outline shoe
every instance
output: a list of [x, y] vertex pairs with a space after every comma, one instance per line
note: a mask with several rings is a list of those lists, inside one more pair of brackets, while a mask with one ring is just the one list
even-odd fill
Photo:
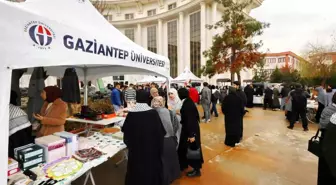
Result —
[[210, 123], [212, 121], [210, 119], [206, 121], [206, 123]]
[[201, 175], [201, 171], [199, 170], [193, 170], [189, 172], [187, 172], [187, 177], [200, 177]]
[[307, 132], [310, 130], [308, 128], [304, 128], [304, 131]]
[[215, 117], [219, 117], [217, 114]]
[[204, 119], [202, 119], [202, 122], [206, 123], [206, 120]]
[[293, 128], [295, 127], [289, 126], [286, 128], [293, 130]]

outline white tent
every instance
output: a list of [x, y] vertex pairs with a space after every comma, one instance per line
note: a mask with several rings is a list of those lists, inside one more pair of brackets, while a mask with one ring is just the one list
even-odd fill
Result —
[[11, 74], [12, 69], [39, 67], [37, 66], [46, 66], [49, 74], [55, 76], [61, 76], [59, 74], [63, 75], [65, 67], [75, 67], [79, 76], [86, 76], [86, 79], [95, 79], [103, 76], [129, 74], [147, 74], [163, 76], [168, 79], [170, 66], [167, 58], [153, 53], [135, 44], [110, 24], [104, 18], [92, 5], [89, 0], [29, 0], [23, 3], [14, 3], [0, 0], [0, 11], [2, 16], [0, 16], [0, 59], [1, 63], [0, 70], [0, 81], [3, 86], [0, 89], [0, 106], [2, 109], [0, 112], [0, 121], [5, 124], [0, 125], [0, 134], [2, 137], [0, 144], [2, 151], [0, 154], [0, 184], [6, 184], [7, 172], [8, 125], [8, 121]]
[[[147, 76], [145, 77], [141, 80], [140, 80], [136, 83], [140, 84], [153, 83], [164, 83], [168, 80], [166, 78], [154, 76]], [[170, 78], [169, 76], [169, 80], [172, 80], [171, 76]]]
[[181, 83], [190, 82], [188, 81], [193, 82], [197, 82], [201, 83], [203, 80], [196, 76], [191, 72], [189, 68], [186, 67], [183, 72], [184, 73], [182, 73], [177, 77], [170, 82], [175, 83]]

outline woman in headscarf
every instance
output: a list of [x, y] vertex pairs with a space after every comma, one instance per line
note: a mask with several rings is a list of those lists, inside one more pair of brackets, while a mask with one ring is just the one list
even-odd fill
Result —
[[279, 86], [275, 86], [273, 89], [273, 96], [272, 107], [274, 111], [278, 109], [280, 109], [280, 103], [279, 99], [280, 97]]
[[181, 110], [182, 103], [178, 95], [178, 93], [176, 89], [175, 88], [171, 88], [170, 90], [169, 88], [168, 96], [169, 94], [168, 101], [168, 109], [171, 110], [179, 112], [180, 108]]
[[[178, 151], [180, 167], [181, 171], [187, 169], [189, 165], [194, 169], [186, 174], [189, 177], [194, 177], [201, 176], [201, 170], [203, 162], [203, 157], [202, 153], [201, 144], [200, 125], [199, 127], [200, 119], [199, 114], [194, 102], [190, 99], [188, 90], [184, 88], [179, 89], [178, 94], [182, 101], [182, 106], [180, 111], [181, 115], [181, 123], [182, 127], [179, 146]], [[199, 150], [200, 154], [199, 159], [188, 159], [187, 157], [188, 147], [191, 150]]]
[[229, 95], [226, 96], [222, 104], [222, 111], [225, 116], [225, 130], [226, 132], [225, 145], [232, 147], [235, 147], [235, 144], [239, 143], [242, 138], [241, 139], [242, 128], [243, 130], [242, 123], [242, 118], [244, 115], [245, 110], [243, 105], [242, 100], [236, 93], [236, 89], [234, 87], [230, 87], [229, 90]]
[[172, 183], [172, 182], [180, 177], [180, 173], [178, 157], [176, 149], [177, 144], [177, 140], [176, 135], [179, 124], [179, 123], [176, 118], [175, 113], [173, 116], [171, 113], [164, 105], [165, 105], [164, 98], [160, 96], [158, 96], [153, 98], [152, 104], [152, 108], [153, 108], [157, 111], [159, 115], [166, 132], [164, 139], [162, 158], [163, 164], [163, 185], [167, 185]]
[[17, 106], [17, 94], [15, 91], [11, 91], [9, 110], [9, 136], [8, 151], [8, 155], [9, 157], [14, 158], [14, 149], [28, 144], [32, 142], [32, 127], [27, 115], [21, 108]]
[[318, 167], [318, 176], [317, 185], [332, 185], [336, 184], [336, 157], [335, 159], [336, 151], [335, 145], [336, 139], [336, 113], [334, 113], [331, 117], [329, 122], [326, 128], [319, 139], [322, 149], [322, 151], [319, 156]]
[[164, 148], [164, 140], [166, 132], [160, 117], [157, 111], [148, 106], [148, 93], [144, 91], [139, 91], [136, 97], [137, 102], [134, 107], [129, 109], [129, 112], [122, 127], [122, 131], [124, 134], [124, 142], [127, 146], [128, 150], [128, 158], [127, 171], [125, 181], [125, 185], [160, 185], [163, 181], [163, 168], [162, 155]]
[[168, 109], [172, 111], [174, 114], [175, 115], [176, 113], [176, 117], [178, 121], [179, 129], [177, 131], [177, 139], [178, 143], [180, 142], [180, 138], [182, 126], [181, 127], [180, 120], [181, 122], [180, 110], [182, 106], [182, 102], [180, 98], [179, 97], [177, 90], [175, 88], [171, 88], [169, 91], [168, 96]]
[[58, 87], [54, 86], [48, 86], [41, 92], [41, 96], [44, 101], [45, 101], [41, 109], [41, 110], [40, 114], [33, 113], [34, 118], [40, 121], [41, 125], [41, 127], [37, 135], [39, 137], [54, 134], [52, 133], [64, 131], [64, 125], [66, 121], [67, 113], [67, 104], [63, 101], [61, 100], [62, 94], [62, 92]]

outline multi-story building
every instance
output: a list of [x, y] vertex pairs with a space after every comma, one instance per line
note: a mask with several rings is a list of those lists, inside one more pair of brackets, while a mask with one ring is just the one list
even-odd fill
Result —
[[[206, 60], [201, 53], [212, 45], [212, 37], [222, 30], [207, 30], [206, 25], [215, 23], [220, 20], [225, 9], [214, 0], [106, 0], [108, 7], [103, 13], [106, 19], [123, 33], [130, 39], [145, 48], [153, 52], [166, 56], [170, 59], [171, 77], [175, 78], [178, 74], [182, 73], [185, 67], [189, 67], [192, 72], [196, 74], [203, 65], [205, 65]], [[263, 0], [254, 0], [250, 8], [246, 10], [247, 16], [252, 9], [260, 6]], [[248, 78], [252, 79], [252, 75], [249, 69], [247, 72], [243, 71], [242, 78]], [[214, 82], [223, 75], [230, 77], [230, 74], [216, 75], [213, 80], [203, 78], [208, 81]], [[138, 80], [125, 75], [124, 80], [132, 82]]]
[[301, 61], [305, 61], [303, 58], [290, 51], [286, 51], [288, 52], [274, 53], [267, 53], [265, 57], [265, 64], [264, 68], [269, 72], [270, 75], [276, 68], [280, 68], [279, 69], [287, 66], [292, 69], [295, 70], [300, 70], [300, 63]]

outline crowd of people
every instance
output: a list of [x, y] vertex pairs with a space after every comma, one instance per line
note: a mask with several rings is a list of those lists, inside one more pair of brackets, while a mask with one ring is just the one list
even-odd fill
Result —
[[[205, 82], [200, 93], [196, 88], [195, 84], [189, 86], [177, 88], [172, 87], [168, 89], [164, 86], [160, 87], [156, 84], [122, 86], [118, 83], [113, 86], [109, 84], [107, 88], [110, 90], [112, 104], [116, 112], [123, 110], [127, 107], [128, 114], [122, 129], [124, 133], [124, 142], [129, 150], [126, 183], [130, 185], [136, 184], [151, 185], [161, 184], [167, 185], [179, 178], [182, 173], [189, 167], [193, 169], [185, 173], [189, 177], [200, 177], [203, 161], [203, 157], [201, 143], [200, 122], [209, 123], [212, 117], [218, 117], [217, 104], [221, 102], [221, 110], [224, 115], [225, 135], [224, 144], [233, 148], [242, 141], [244, 130], [243, 118], [249, 108], [253, 108], [253, 98], [260, 95], [260, 88], [255, 88], [250, 84], [242, 88], [240, 82], [235, 81], [232, 86], [219, 88]], [[303, 130], [308, 132], [307, 107], [307, 101], [311, 98], [319, 102], [314, 121], [319, 124], [321, 135], [321, 142], [325, 143], [325, 147], [328, 152], [319, 157], [319, 171], [318, 180], [320, 185], [326, 182], [336, 182], [332, 170], [336, 165], [335, 160], [330, 158], [330, 153], [336, 153], [336, 150], [331, 147], [332, 135], [336, 135], [336, 127], [332, 125], [336, 123], [336, 92], [330, 85], [325, 88], [321, 86], [314, 88], [312, 92], [299, 84], [289, 86], [284, 84], [282, 88], [278, 86], [267, 86], [264, 91], [264, 109], [279, 110], [284, 110], [289, 123], [288, 129], [293, 129], [296, 122], [301, 118]], [[64, 130], [67, 113], [67, 105], [62, 99], [62, 92], [57, 86], [50, 86], [43, 89], [40, 96], [44, 103], [39, 113], [33, 113], [32, 118], [36, 121], [31, 121], [26, 113], [17, 106], [17, 96], [15, 92], [11, 92], [9, 139], [9, 156], [14, 157], [13, 148], [30, 143], [33, 139], [31, 133], [37, 130], [36, 137], [48, 135]], [[201, 119], [197, 107], [200, 103], [203, 115]]]

